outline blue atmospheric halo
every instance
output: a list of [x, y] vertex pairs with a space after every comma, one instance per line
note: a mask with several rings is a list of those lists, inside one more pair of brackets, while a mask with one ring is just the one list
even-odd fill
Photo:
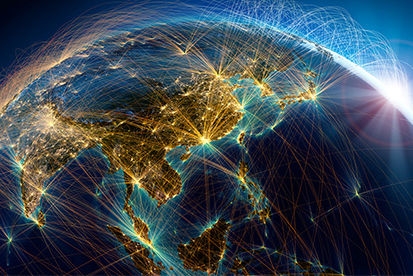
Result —
[[412, 228], [409, 222], [412, 214], [411, 193], [407, 187], [413, 178], [408, 168], [411, 163], [413, 130], [408, 106], [390, 97], [390, 80], [402, 89], [405, 79], [402, 68], [381, 39], [369, 36], [339, 10], [320, 9], [306, 12], [290, 1], [273, 4], [249, 2], [227, 8], [168, 5], [160, 7], [140, 6], [110, 13], [52, 41], [56, 52], [43, 50], [2, 87], [2, 112], [0, 116], [2, 159], [0, 167], [2, 230], [0, 267], [9, 274], [180, 274], [287, 274], [291, 273], [370, 274], [376, 273], [397, 274], [411, 272]]

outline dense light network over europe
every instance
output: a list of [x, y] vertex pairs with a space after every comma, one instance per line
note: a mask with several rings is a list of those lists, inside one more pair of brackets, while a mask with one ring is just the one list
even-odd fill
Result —
[[74, 21], [20, 64], [1, 82], [0, 93], [0, 213], [0, 272], [8, 274], [208, 275], [278, 275], [413, 274], [412, 184], [413, 180], [413, 119], [412, 96], [404, 70], [383, 37], [363, 29], [344, 11], [337, 8], [303, 8], [293, 1], [249, 1], [218, 2], [193, 4], [178, 2], [134, 4]]

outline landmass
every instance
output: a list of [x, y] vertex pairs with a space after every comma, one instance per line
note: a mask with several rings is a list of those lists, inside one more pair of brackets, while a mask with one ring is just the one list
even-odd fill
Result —
[[[63, 167], [67, 162], [75, 157], [81, 150], [100, 145], [104, 154], [108, 157], [110, 163], [109, 174], [122, 169], [125, 176], [125, 184], [130, 185], [136, 185], [146, 190], [150, 196], [158, 201], [158, 205], [162, 205], [180, 192], [182, 184], [179, 174], [166, 162], [165, 156], [170, 150], [179, 145], [183, 145], [189, 147], [206, 143], [219, 139], [230, 132], [242, 116], [239, 103], [231, 93], [234, 88], [221, 80], [205, 75], [194, 75], [190, 83], [183, 83], [179, 85], [179, 91], [173, 94], [168, 94], [162, 84], [153, 80], [145, 80], [145, 84], [152, 90], [147, 97], [138, 99], [142, 101], [135, 106], [132, 102], [128, 108], [134, 110], [133, 114], [120, 111], [92, 115], [96, 117], [110, 118], [110, 122], [90, 123], [81, 122], [60, 113], [52, 103], [45, 104], [38, 112], [38, 120], [32, 122], [38, 126], [39, 132], [36, 139], [25, 151], [25, 160], [22, 168], [21, 187], [26, 216], [30, 216], [38, 205], [42, 192], [43, 183]], [[146, 109], [141, 108], [142, 102], [146, 102]]]
[[125, 250], [130, 256], [133, 261], [135, 266], [138, 270], [146, 275], [159, 275], [164, 268], [164, 266], [160, 263], [156, 263], [149, 257], [150, 253], [149, 250], [137, 242], [132, 240], [129, 236], [125, 235], [119, 227], [115, 226], [108, 226], [108, 228], [117, 239], [119, 242], [123, 244]]
[[184, 268], [193, 270], [194, 271], [198, 270], [206, 272], [209, 274], [216, 273], [220, 260], [224, 257], [226, 246], [226, 236], [231, 225], [222, 219], [218, 219], [212, 226], [208, 228], [198, 237], [191, 239], [189, 243], [185, 244], [180, 244], [178, 247], [178, 254], [184, 264]]
[[[179, 146], [186, 148], [186, 152], [179, 157], [183, 163], [191, 157], [191, 147], [206, 145], [225, 137], [235, 128], [244, 115], [243, 103], [233, 93], [242, 84], [232, 83], [228, 80], [238, 74], [240, 80], [252, 80], [253, 85], [260, 89], [262, 98], [274, 100], [273, 104], [283, 110], [288, 105], [316, 98], [316, 73], [309, 70], [302, 72], [305, 83], [295, 91], [275, 91], [270, 81], [272, 72], [286, 72], [297, 59], [297, 54], [280, 46], [274, 46], [273, 50], [256, 49], [241, 53], [222, 71], [211, 71], [193, 70], [189, 79], [176, 78], [172, 84], [146, 77], [140, 77], [139, 81], [147, 91], [143, 94], [136, 93], [136, 98], [131, 98], [120, 106], [112, 109], [81, 113], [75, 116], [65, 112], [61, 105], [46, 96], [39, 106], [31, 107], [29, 102], [16, 105], [17, 114], [30, 109], [29, 115], [22, 120], [21, 134], [12, 146], [16, 153], [16, 158], [21, 166], [21, 186], [24, 214], [28, 217], [32, 217], [44, 192], [44, 183], [61, 170], [83, 150], [98, 146], [109, 161], [108, 174], [123, 171], [126, 190], [123, 209], [131, 219], [136, 237], [127, 236], [117, 225], [107, 225], [108, 229], [123, 246], [132, 259], [137, 269], [144, 274], [159, 274], [164, 268], [163, 264], [154, 262], [150, 257], [152, 242], [149, 237], [150, 227], [135, 212], [129, 200], [135, 188], [144, 189], [161, 206], [180, 193], [183, 185], [180, 174], [172, 168], [165, 157], [170, 151]], [[220, 218], [216, 223], [188, 243], [179, 245], [178, 252], [185, 268], [213, 273], [217, 271], [218, 266], [225, 253], [226, 243], [225, 238], [231, 225]], [[271, 209], [267, 199], [259, 184], [248, 176], [248, 161], [243, 158], [234, 174], [238, 179], [240, 189], [246, 192], [249, 205], [253, 208], [247, 218], [258, 217], [259, 221], [265, 224], [270, 215]], [[39, 210], [35, 219], [40, 228], [46, 224], [45, 215]], [[238, 143], [244, 148], [245, 131], [241, 131], [237, 138]], [[145, 41], [146, 46], [159, 47], [159, 39]], [[246, 271], [243, 261], [239, 260], [234, 265], [236, 270]], [[112, 65], [109, 69], [100, 69], [102, 73], [106, 70], [119, 70], [119, 66]], [[9, 128], [13, 129], [19, 122], [10, 122]], [[55, 86], [66, 85], [67, 80], [63, 80]], [[83, 75], [76, 73], [72, 78]], [[190, 52], [180, 53], [186, 55]]]

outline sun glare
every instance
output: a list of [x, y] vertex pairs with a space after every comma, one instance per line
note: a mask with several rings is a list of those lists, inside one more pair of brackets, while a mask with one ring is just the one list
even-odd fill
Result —
[[381, 92], [384, 97], [396, 108], [409, 120], [409, 122], [413, 124], [413, 107], [412, 94], [406, 82], [397, 81], [391, 80], [384, 80], [383, 83], [383, 89]]

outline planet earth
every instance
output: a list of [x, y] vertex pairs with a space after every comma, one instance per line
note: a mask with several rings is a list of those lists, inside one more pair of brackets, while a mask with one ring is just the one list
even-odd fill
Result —
[[3, 105], [0, 115], [1, 174], [1, 270], [7, 274], [143, 274], [184, 275], [225, 274], [262, 275], [285, 274], [320, 275], [395, 273], [412, 272], [412, 191], [406, 188], [413, 178], [407, 170], [399, 174], [411, 161], [401, 162], [397, 169], [389, 165], [398, 152], [413, 156], [413, 126], [381, 93], [378, 79], [340, 54], [306, 38], [251, 20], [238, 20], [210, 16], [206, 21], [182, 16], [171, 21], [159, 19], [105, 33], [90, 40], [71, 54], [48, 67]]

